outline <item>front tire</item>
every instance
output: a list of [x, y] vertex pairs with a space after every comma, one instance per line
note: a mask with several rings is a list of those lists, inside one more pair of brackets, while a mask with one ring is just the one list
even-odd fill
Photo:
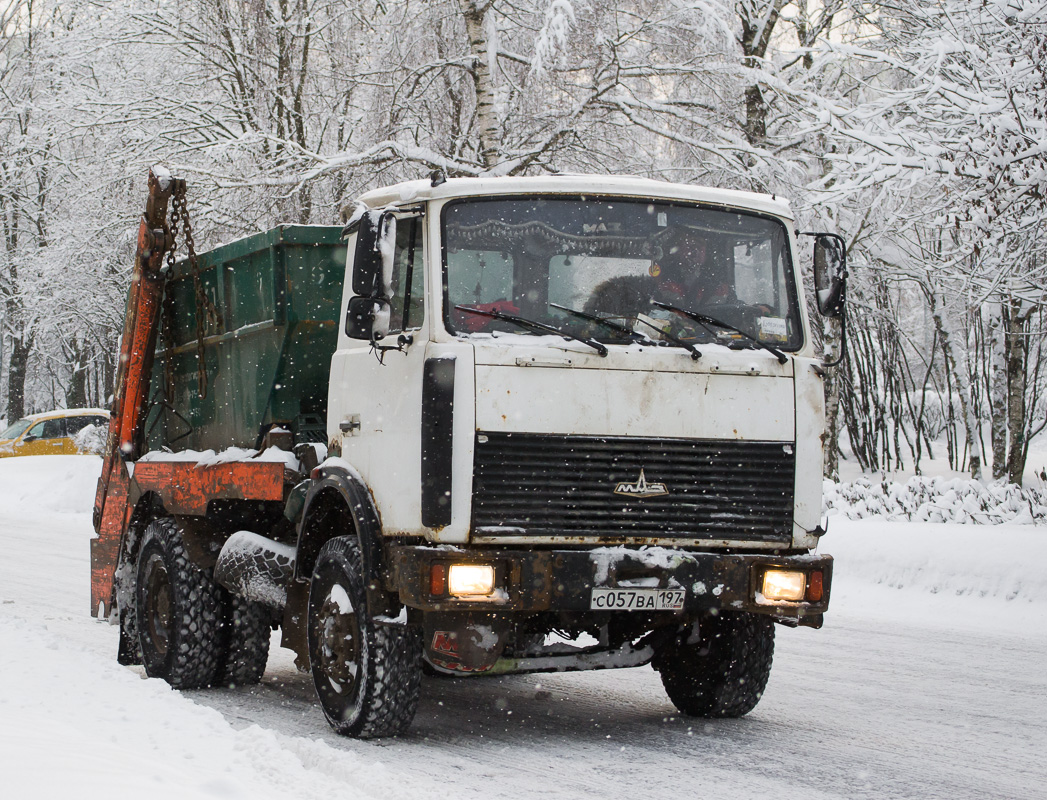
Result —
[[192, 689], [210, 685], [217, 672], [221, 648], [219, 637], [221, 610], [220, 589], [188, 557], [183, 543], [181, 529], [172, 518], [161, 518], [150, 523], [146, 529], [137, 562], [135, 594], [136, 630], [146, 673], [149, 677], [162, 678], [176, 689]]
[[770, 617], [750, 613], [721, 611], [717, 614], [703, 617], [699, 624], [699, 640], [691, 642], [686, 632], [660, 651], [653, 665], [660, 672], [664, 688], [671, 701], [681, 712], [690, 716], [713, 718], [737, 718], [749, 713], [759, 702], [766, 686], [772, 665], [774, 642], [774, 622]]
[[421, 639], [417, 629], [387, 625], [376, 625], [368, 612], [359, 545], [355, 537], [338, 537], [327, 542], [320, 551], [312, 576], [308, 606], [308, 642], [312, 677], [319, 701], [329, 722], [338, 734], [360, 738], [393, 736], [403, 732], [413, 720], [419, 702], [421, 671]]

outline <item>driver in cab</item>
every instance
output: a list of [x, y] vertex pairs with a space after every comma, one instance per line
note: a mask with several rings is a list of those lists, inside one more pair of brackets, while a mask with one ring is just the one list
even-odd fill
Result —
[[671, 243], [652, 264], [649, 271], [655, 282], [654, 299], [676, 306], [691, 309], [718, 304], [736, 302], [732, 286], [726, 279], [723, 269], [712, 256], [707, 238], [690, 228], [680, 227]]
[[609, 279], [596, 286], [585, 306], [587, 313], [602, 313], [625, 317], [648, 312], [651, 299], [689, 310], [721, 304], [736, 302], [733, 286], [727, 279], [723, 266], [718, 264], [709, 241], [704, 235], [690, 228], [681, 226], [657, 246], [646, 276], [621, 276]]

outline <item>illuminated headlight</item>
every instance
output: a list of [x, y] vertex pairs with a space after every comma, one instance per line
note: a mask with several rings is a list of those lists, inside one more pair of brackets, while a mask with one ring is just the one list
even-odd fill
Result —
[[764, 598], [768, 601], [788, 601], [795, 602], [804, 600], [806, 586], [806, 572], [770, 569], [764, 573], [762, 591]]
[[483, 565], [454, 564], [450, 566], [448, 573], [448, 593], [453, 596], [470, 596], [489, 595], [493, 593], [495, 581], [495, 571], [493, 566]]

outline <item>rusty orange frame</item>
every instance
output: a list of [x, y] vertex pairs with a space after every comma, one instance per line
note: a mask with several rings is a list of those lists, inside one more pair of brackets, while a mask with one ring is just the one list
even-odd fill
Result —
[[106, 449], [95, 498], [93, 521], [97, 537], [91, 541], [91, 614], [107, 618], [112, 609], [114, 578], [135, 505], [142, 496], [151, 493], [157, 495], [168, 513], [188, 516], [205, 514], [210, 500], [225, 499], [282, 500], [284, 489], [284, 464], [279, 462], [237, 462], [199, 467], [195, 462], [148, 462], [133, 464], [143, 453], [144, 427], [163, 291], [162, 262], [174, 243], [167, 219], [168, 203], [173, 193], [186, 191], [184, 181], [169, 177], [160, 180], [150, 170], [148, 200], [139, 225], [137, 248], [127, 306]]

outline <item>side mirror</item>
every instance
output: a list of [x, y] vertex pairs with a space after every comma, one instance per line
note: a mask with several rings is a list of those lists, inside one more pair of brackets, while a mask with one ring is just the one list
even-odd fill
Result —
[[349, 300], [346, 323], [346, 333], [350, 338], [375, 342], [384, 338], [389, 333], [391, 307], [389, 301], [383, 298], [366, 297], [356, 296]]
[[393, 245], [396, 233], [396, 219], [391, 212], [368, 211], [363, 213], [358, 227], [352, 278], [353, 293], [362, 297], [386, 297], [392, 271]]
[[37, 440], [41, 437], [34, 435], [27, 435], [22, 438], [22, 443], [29, 443]]
[[840, 315], [844, 308], [846, 289], [846, 246], [844, 240], [837, 234], [821, 233], [815, 235], [814, 256], [814, 279], [817, 305], [820, 313], [827, 317], [835, 317]]

